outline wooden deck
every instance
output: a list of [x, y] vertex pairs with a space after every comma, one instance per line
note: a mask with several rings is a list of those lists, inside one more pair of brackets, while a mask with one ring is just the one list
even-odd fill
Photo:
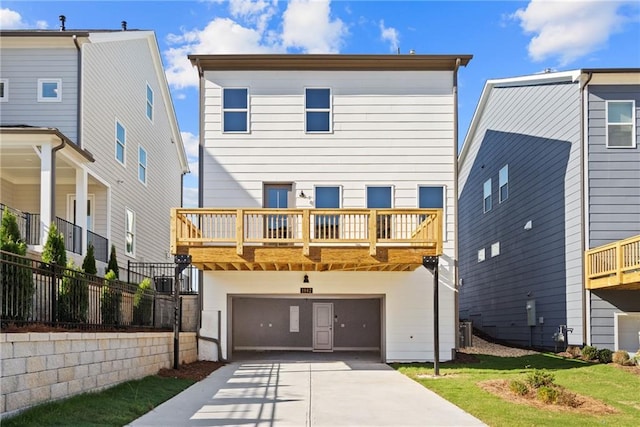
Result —
[[636, 236], [592, 249], [586, 252], [585, 267], [585, 287], [590, 290], [599, 289], [634, 290], [640, 290], [640, 235]]
[[178, 208], [171, 211], [171, 253], [190, 254], [194, 265], [203, 270], [262, 271], [411, 271], [422, 265], [422, 256], [442, 255], [443, 229], [443, 218], [442, 209], [217, 209], [202, 208], [195, 209]]

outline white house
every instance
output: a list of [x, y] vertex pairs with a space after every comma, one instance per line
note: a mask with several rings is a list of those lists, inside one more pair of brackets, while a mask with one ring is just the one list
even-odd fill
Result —
[[181, 204], [182, 176], [188, 172], [188, 165], [154, 32], [130, 30], [104, 30], [22, 30], [0, 31], [0, 203], [19, 217], [22, 235], [32, 251], [41, 252], [51, 223], [55, 222], [64, 236], [67, 249], [79, 262], [90, 244], [94, 246], [97, 260], [106, 263], [111, 245], [115, 245], [121, 267], [128, 261], [164, 261], [169, 255], [169, 224], [167, 217], [170, 208]]
[[252, 350], [345, 351], [376, 351], [384, 361], [425, 361], [434, 359], [434, 277], [422, 264], [425, 256], [439, 259], [439, 360], [450, 360], [457, 341], [456, 222], [457, 70], [469, 62], [471, 55], [190, 55], [190, 59], [200, 74], [201, 107], [200, 208], [173, 210], [172, 252], [191, 255], [193, 263], [203, 271], [201, 340], [199, 346], [201, 359], [233, 358], [234, 352]]

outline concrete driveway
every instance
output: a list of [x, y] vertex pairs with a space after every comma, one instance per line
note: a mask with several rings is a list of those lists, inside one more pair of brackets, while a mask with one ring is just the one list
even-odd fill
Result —
[[335, 356], [328, 360], [310, 360], [300, 361], [264, 359], [230, 363], [130, 424], [132, 426], [310, 426], [480, 426], [484, 424], [459, 408], [384, 364], [364, 358], [335, 360]]

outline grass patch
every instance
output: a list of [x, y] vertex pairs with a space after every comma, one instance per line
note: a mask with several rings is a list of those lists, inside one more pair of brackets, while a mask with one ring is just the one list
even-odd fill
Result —
[[88, 393], [61, 400], [40, 405], [21, 413], [14, 417], [2, 420], [2, 427], [76, 426], [124, 426], [193, 384], [193, 380], [153, 376], [149, 376], [142, 379], [123, 383], [96, 393]]
[[[440, 371], [442, 378], [434, 379], [428, 377], [433, 374], [433, 364], [392, 364], [394, 368], [425, 386], [491, 426], [545, 426], [582, 427], [586, 425], [637, 426], [640, 419], [640, 376], [620, 369], [612, 365], [593, 364], [577, 360], [563, 359], [551, 354], [537, 354], [527, 356], [508, 358], [483, 355], [477, 355], [480, 363], [458, 364], [440, 364]], [[490, 380], [519, 381], [528, 374], [534, 373], [536, 369], [544, 369], [553, 373], [555, 383], [574, 393], [591, 397], [617, 409], [618, 413], [605, 415], [579, 414], [568, 411], [553, 411], [507, 401], [481, 388], [478, 383]]]

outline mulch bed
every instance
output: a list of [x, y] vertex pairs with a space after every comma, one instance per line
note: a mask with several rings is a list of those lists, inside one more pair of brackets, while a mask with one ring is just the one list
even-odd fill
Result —
[[192, 363], [180, 365], [179, 369], [167, 368], [163, 368], [157, 374], [162, 377], [167, 377], [185, 379], [189, 379], [197, 382], [203, 380], [216, 370], [225, 365], [223, 362], [203, 361], [197, 361]]

